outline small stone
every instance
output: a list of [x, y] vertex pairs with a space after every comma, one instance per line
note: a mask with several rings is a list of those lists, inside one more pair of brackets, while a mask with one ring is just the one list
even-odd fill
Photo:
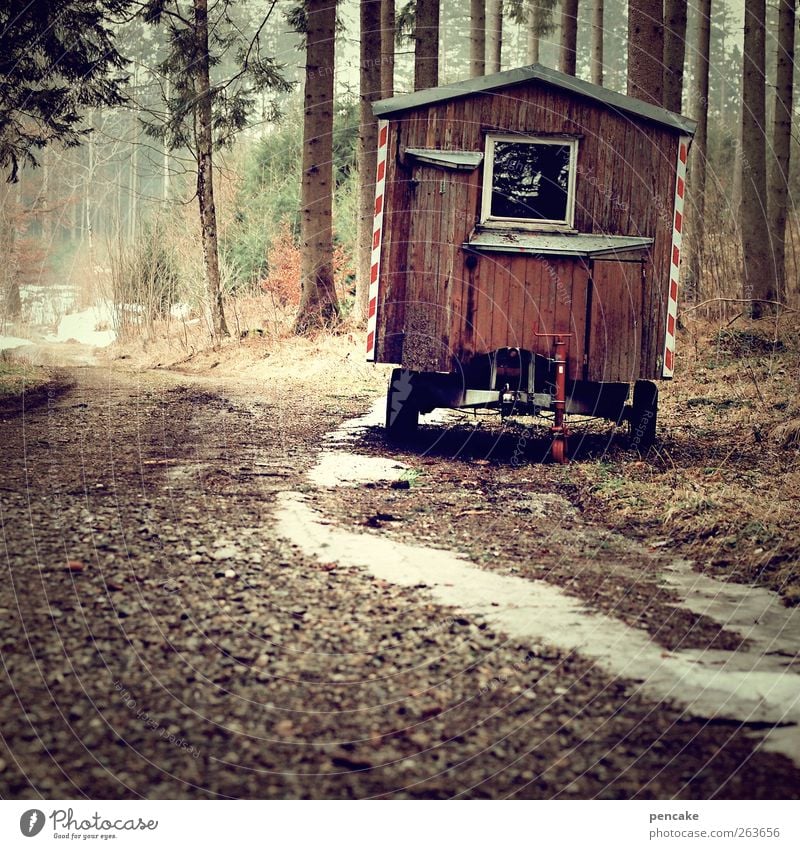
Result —
[[82, 561], [74, 560], [69, 560], [67, 563], [67, 571], [74, 573], [80, 573], [84, 571], [85, 567], [84, 563]]
[[235, 558], [238, 554], [238, 550], [233, 546], [225, 546], [214, 551], [212, 556], [216, 560], [225, 560]]
[[235, 578], [237, 574], [234, 569], [229, 569], [224, 572], [224, 577], [227, 578]]
[[276, 723], [274, 729], [277, 734], [284, 737], [290, 736], [294, 730], [293, 724], [290, 720], [286, 719]]

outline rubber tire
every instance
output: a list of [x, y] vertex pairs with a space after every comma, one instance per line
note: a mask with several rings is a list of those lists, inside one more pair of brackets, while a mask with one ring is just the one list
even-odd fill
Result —
[[656, 431], [658, 400], [658, 388], [652, 381], [640, 380], [635, 383], [633, 395], [633, 402], [630, 414], [630, 447], [642, 453], [646, 453], [652, 446], [655, 440]]
[[419, 407], [416, 399], [413, 385], [414, 373], [404, 369], [394, 369], [390, 379], [387, 395], [385, 426], [388, 437], [393, 440], [405, 440], [413, 436], [417, 429], [419, 421]]

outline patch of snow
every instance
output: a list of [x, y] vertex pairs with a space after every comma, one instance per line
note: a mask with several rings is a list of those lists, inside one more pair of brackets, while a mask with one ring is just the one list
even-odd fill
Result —
[[338, 451], [324, 451], [320, 456], [317, 464], [308, 474], [309, 479], [318, 486], [326, 487], [345, 486], [368, 482], [400, 480], [409, 467], [405, 464], [388, 458], [364, 456], [336, 450]]
[[498, 574], [481, 569], [455, 553], [400, 542], [380, 535], [354, 532], [333, 527], [297, 493], [280, 493], [276, 517], [278, 534], [295, 543], [308, 557], [365, 568], [375, 577], [406, 587], [425, 586], [436, 602], [480, 616], [511, 637], [553, 645], [567, 651], [575, 651], [592, 660], [609, 673], [630, 680], [632, 690], [647, 698], [682, 706], [691, 717], [727, 718], [742, 722], [792, 723], [794, 727], [759, 733], [764, 749], [781, 752], [800, 764], [800, 741], [796, 726], [800, 719], [800, 674], [786, 658], [763, 651], [772, 644], [771, 631], [760, 640], [757, 624], [749, 631], [757, 646], [736, 652], [691, 650], [668, 652], [651, 640], [646, 633], [586, 607], [582, 602], [543, 581]]
[[177, 304], [173, 304], [170, 308], [170, 314], [172, 318], [180, 319], [186, 319], [190, 316], [192, 309], [190, 305], [183, 303], [179, 303]]
[[77, 288], [68, 284], [39, 285], [35, 284], [20, 285], [20, 292], [23, 319], [29, 323], [41, 327], [51, 327], [56, 325], [61, 318], [75, 307], [78, 296]]
[[116, 333], [113, 328], [113, 316], [111, 304], [107, 302], [102, 302], [80, 312], [66, 315], [60, 320], [56, 334], [49, 341], [65, 342], [74, 341], [96, 347], [105, 347], [113, 343], [116, 339]]
[[15, 349], [24, 346], [33, 344], [30, 340], [24, 339], [18, 337], [4, 336], [0, 336], [0, 351]]
[[[689, 562], [677, 559], [662, 569], [662, 581], [680, 596], [679, 606], [704, 615], [741, 634], [748, 642], [737, 651], [695, 650], [666, 651], [643, 631], [597, 611], [545, 581], [492, 573], [451, 552], [402, 542], [375, 534], [350, 531], [335, 527], [297, 492], [280, 493], [276, 515], [278, 533], [296, 544], [306, 554], [323, 562], [335, 561], [367, 569], [372, 575], [405, 587], [425, 586], [437, 602], [480, 616], [510, 636], [557, 646], [590, 658], [610, 674], [630, 680], [632, 689], [646, 698], [676, 704], [693, 716], [787, 725], [753, 732], [763, 750], [782, 753], [800, 764], [800, 669], [797, 662], [800, 651], [797, 612], [784, 607], [775, 592], [727, 583], [695, 573]], [[382, 424], [382, 401], [364, 416], [347, 421], [327, 436], [316, 466], [307, 475], [316, 486], [337, 486], [400, 478], [407, 467], [388, 458], [363, 456], [347, 450], [364, 430]], [[541, 501], [534, 513], [549, 516], [559, 496], [530, 494], [530, 503]]]

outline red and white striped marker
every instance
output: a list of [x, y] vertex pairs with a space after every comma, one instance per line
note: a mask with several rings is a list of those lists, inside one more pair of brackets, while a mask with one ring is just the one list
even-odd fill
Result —
[[367, 325], [367, 361], [375, 362], [376, 354], [376, 343], [377, 309], [378, 302], [384, 209], [388, 139], [388, 121], [378, 120], [378, 138], [376, 184], [373, 231], [370, 267], [369, 301]]
[[679, 138], [674, 205], [673, 229], [670, 265], [665, 342], [662, 376], [672, 378], [674, 371], [677, 312], [677, 302], [682, 241], [683, 220], [688, 148], [690, 139], [687, 135]]

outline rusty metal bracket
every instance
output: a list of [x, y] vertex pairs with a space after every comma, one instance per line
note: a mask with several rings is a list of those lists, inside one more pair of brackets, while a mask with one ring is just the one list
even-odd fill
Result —
[[552, 454], [555, 461], [564, 464], [568, 462], [567, 440], [570, 434], [565, 422], [567, 362], [568, 339], [575, 334], [571, 332], [541, 333], [534, 329], [534, 336], [541, 338], [552, 338], [554, 347], [552, 362], [555, 368], [555, 397], [552, 403], [554, 414], [554, 423], [550, 430], [553, 438], [552, 445]]

